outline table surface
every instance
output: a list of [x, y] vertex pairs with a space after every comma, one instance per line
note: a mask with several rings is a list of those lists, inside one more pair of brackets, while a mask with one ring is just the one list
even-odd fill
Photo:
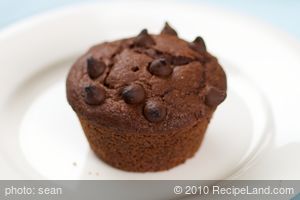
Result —
[[[185, 0], [184, 3], [205, 3], [221, 7], [248, 15], [253, 16], [271, 24], [276, 27], [289, 33], [300, 40], [300, 0], [263, 0], [265, 1], [257, 0], [189, 0]], [[0, 30], [18, 21], [35, 14], [40, 13], [44, 11], [49, 10], [76, 3], [89, 2], [98, 0], [0, 0]]]

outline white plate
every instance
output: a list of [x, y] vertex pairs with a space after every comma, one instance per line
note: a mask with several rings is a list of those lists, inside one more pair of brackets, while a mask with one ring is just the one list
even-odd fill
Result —
[[[136, 2], [130, 3], [115, 2], [80, 5], [37, 16], [12, 27], [0, 33], [0, 85], [2, 86], [0, 96], [0, 179], [220, 179], [245, 177], [245, 172], [259, 162], [255, 162], [259, 154], [268, 156], [265, 150], [271, 147], [275, 149], [281, 145], [300, 144], [298, 119], [300, 95], [298, 90], [294, 86], [300, 84], [297, 74], [300, 72], [299, 47], [291, 43], [290, 39], [258, 22], [205, 5], [194, 5], [171, 3], [140, 3]], [[184, 164], [165, 172], [149, 173], [130, 173], [115, 169], [103, 163], [91, 152], [75, 115], [66, 102], [65, 93], [65, 80], [67, 72], [75, 58], [85, 51], [92, 45], [107, 40], [135, 35], [144, 27], [157, 34], [166, 19], [174, 26], [182, 37], [191, 40], [198, 35], [202, 35], [205, 39], [210, 52], [218, 56], [227, 73], [229, 84], [228, 99], [218, 109], [211, 123], [203, 144], [195, 156]], [[295, 170], [292, 178], [300, 177], [300, 172]], [[290, 157], [297, 155], [300, 151], [298, 147]], [[258, 175], [253, 174], [249, 178], [262, 178]]]

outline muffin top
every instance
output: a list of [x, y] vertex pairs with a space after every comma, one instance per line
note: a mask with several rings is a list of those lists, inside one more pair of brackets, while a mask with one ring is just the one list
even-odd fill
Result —
[[102, 43], [91, 48], [75, 62], [70, 71], [67, 80], [67, 98], [74, 111], [80, 116], [102, 127], [120, 132], [133, 133], [162, 133], [170, 131], [191, 128], [201, 120], [208, 119], [216, 108], [226, 97], [226, 76], [217, 59], [208, 53], [203, 39], [199, 36], [192, 42], [188, 42], [178, 37], [177, 32], [166, 23], [160, 34], [156, 35], [149, 34], [145, 28], [136, 37], [109, 42]]

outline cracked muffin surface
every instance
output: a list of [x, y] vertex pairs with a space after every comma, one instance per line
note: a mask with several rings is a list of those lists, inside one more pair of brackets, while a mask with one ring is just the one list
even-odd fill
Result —
[[67, 80], [67, 98], [75, 112], [93, 122], [119, 132], [134, 133], [162, 133], [175, 130], [179, 131], [196, 126], [199, 121], [210, 117], [216, 108], [226, 98], [226, 76], [216, 58], [207, 52], [202, 38], [198, 37], [191, 43], [179, 38], [173, 29], [167, 27], [158, 35], [148, 34], [147, 30], [143, 30], [137, 37], [102, 43], [91, 48], [75, 62], [70, 71]]

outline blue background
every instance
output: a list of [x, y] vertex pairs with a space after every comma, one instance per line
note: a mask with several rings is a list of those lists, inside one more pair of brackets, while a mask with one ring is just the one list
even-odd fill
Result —
[[[245, 14], [254, 16], [264, 21], [268, 22], [274, 26], [283, 30], [300, 39], [300, 0], [185, 0], [184, 3], [192, 3], [203, 2], [219, 6], [238, 12]], [[44, 11], [62, 6], [68, 5], [74, 3], [92, 1], [94, 0], [0, 0], [0, 30], [11, 24], [19, 20]]]

